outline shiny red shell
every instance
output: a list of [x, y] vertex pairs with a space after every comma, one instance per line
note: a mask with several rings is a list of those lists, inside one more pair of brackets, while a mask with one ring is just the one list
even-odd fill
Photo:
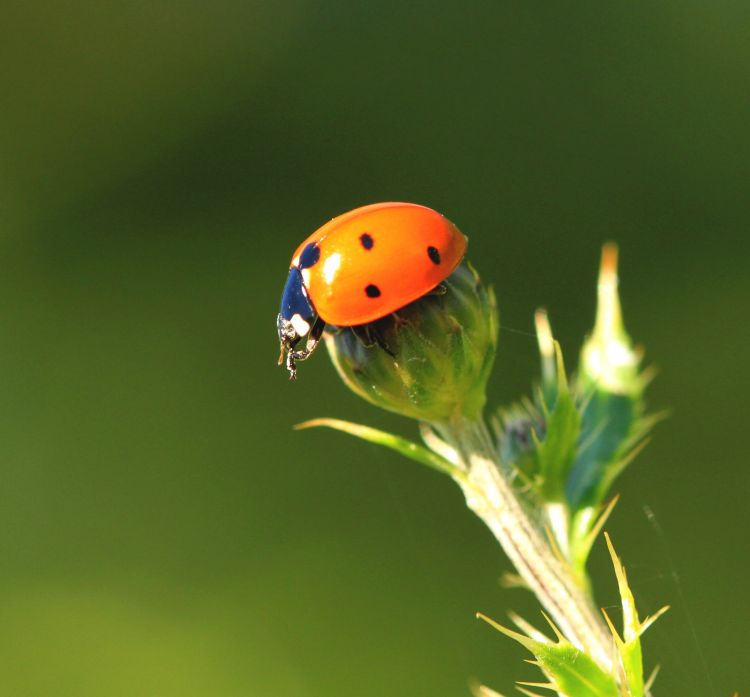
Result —
[[340, 326], [358, 325], [379, 319], [414, 301], [433, 289], [453, 272], [464, 256], [467, 240], [454, 224], [432, 209], [412, 203], [387, 202], [360, 207], [333, 219], [321, 227], [303, 242], [295, 252], [291, 265], [299, 267], [301, 254], [311, 243], [317, 247], [314, 264], [301, 269], [305, 289], [320, 318], [327, 323]]

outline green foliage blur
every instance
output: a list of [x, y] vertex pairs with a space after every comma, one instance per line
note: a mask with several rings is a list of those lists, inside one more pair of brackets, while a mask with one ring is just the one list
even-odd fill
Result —
[[[496, 289], [503, 328], [489, 399], [495, 405], [517, 399], [539, 371], [531, 313], [543, 304], [571, 363], [593, 321], [596, 271], [602, 241], [615, 239], [621, 247], [621, 291], [627, 328], [658, 372], [647, 399], [672, 414], [616, 487], [623, 495], [608, 526], [644, 616], [669, 602], [675, 608], [644, 638], [647, 662], [663, 664], [655, 694], [715, 697], [750, 685], [750, 667], [744, 657], [748, 599], [748, 360], [750, 124], [750, 5], [735, 2], [513, 3], [497, 0], [455, 3], [272, 2], [48, 2], [4, 0], [0, 24], [0, 697], [298, 697], [457, 697], [474, 676], [509, 693], [513, 679], [537, 679], [523, 651], [473, 618], [477, 609], [500, 619], [511, 606], [533, 621], [538, 608], [530, 595], [498, 585], [509, 564], [449, 479], [333, 431], [292, 432], [291, 425], [316, 416], [339, 416], [414, 437], [413, 425], [359, 401], [338, 380], [323, 350], [302, 366], [296, 385], [276, 365], [275, 317], [290, 255], [298, 243], [328, 218], [358, 205], [383, 200], [416, 201], [443, 211], [470, 237], [469, 259]], [[619, 596], [602, 542], [591, 567], [601, 605], [615, 605]]]

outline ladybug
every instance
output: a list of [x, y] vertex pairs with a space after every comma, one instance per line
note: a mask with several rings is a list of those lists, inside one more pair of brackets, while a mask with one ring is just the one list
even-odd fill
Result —
[[[277, 327], [281, 348], [279, 366], [285, 361], [292, 380], [296, 377], [295, 362], [309, 357], [316, 347], [327, 324], [339, 327], [356, 327], [384, 317], [432, 291], [455, 270], [465, 253], [467, 240], [454, 224], [432, 209], [412, 203], [386, 202], [360, 207], [332, 219], [307, 238], [294, 253], [282, 295]], [[304, 349], [297, 349], [298, 342], [307, 337]]]

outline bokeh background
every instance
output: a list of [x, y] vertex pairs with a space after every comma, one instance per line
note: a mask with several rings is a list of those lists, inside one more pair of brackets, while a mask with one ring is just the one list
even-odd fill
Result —
[[[740, 2], [601, 3], [232, 1], [58, 2], [3, 0], [0, 39], [0, 694], [15, 697], [337, 697], [457, 697], [474, 677], [509, 693], [513, 679], [536, 677], [523, 651], [473, 618], [477, 609], [501, 619], [509, 607], [538, 618], [534, 601], [497, 583], [508, 563], [450, 481], [389, 453], [332, 432], [292, 432], [292, 424], [317, 415], [346, 417], [412, 436], [413, 425], [358, 401], [337, 381], [324, 351], [303, 365], [295, 385], [276, 366], [275, 314], [291, 251], [323, 221], [354, 206], [381, 200], [414, 200], [442, 210], [470, 236], [470, 259], [498, 291], [504, 327], [489, 401], [499, 405], [525, 393], [537, 370], [532, 311], [545, 304], [571, 364], [593, 317], [596, 266], [601, 242], [612, 238], [621, 245], [622, 293], [628, 327], [659, 371], [648, 396], [653, 407], [672, 411], [618, 487], [623, 497], [609, 526], [645, 613], [670, 602], [674, 609], [647, 635], [646, 662], [662, 664], [657, 695], [723, 697], [750, 684], [746, 645], [748, 619], [748, 360], [750, 124], [750, 5]], [[616, 600], [612, 570], [600, 547], [592, 561], [601, 605]]]

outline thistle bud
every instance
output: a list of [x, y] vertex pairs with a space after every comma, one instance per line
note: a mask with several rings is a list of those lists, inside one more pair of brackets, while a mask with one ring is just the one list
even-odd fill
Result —
[[426, 422], [446, 422], [459, 418], [476, 419], [481, 413], [486, 400], [486, 384], [494, 361], [498, 330], [498, 317], [493, 290], [482, 284], [476, 271], [464, 263], [435, 290], [392, 314], [371, 324], [336, 329], [327, 333], [325, 339], [333, 363], [344, 382], [356, 393], [379, 407]]
[[654, 422], [653, 418], [644, 416], [643, 390], [648, 378], [640, 371], [641, 352], [634, 347], [624, 327], [617, 285], [617, 246], [611, 243], [603, 247], [598, 284], [598, 301], [594, 330], [582, 348], [578, 372], [577, 389], [581, 411], [581, 442], [586, 442], [586, 447], [580, 449], [571, 469], [566, 488], [569, 502], [574, 510], [582, 510], [585, 521], [590, 517], [590, 508], [601, 504], [613, 482], [629, 461]]
[[598, 298], [596, 319], [593, 333], [588, 339], [582, 348], [579, 376], [584, 383], [605, 392], [618, 395], [638, 396], [642, 391], [643, 383], [640, 371], [641, 354], [633, 345], [624, 327], [620, 302], [617, 288], [618, 284], [617, 263], [618, 251], [616, 245], [609, 243], [603, 247], [597, 292]]

